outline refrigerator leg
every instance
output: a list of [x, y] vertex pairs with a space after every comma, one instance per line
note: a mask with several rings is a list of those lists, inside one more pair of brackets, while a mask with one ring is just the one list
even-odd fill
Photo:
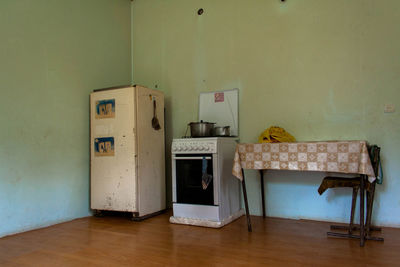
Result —
[[98, 209], [94, 210], [93, 211], [93, 216], [98, 217], [104, 217], [104, 215], [101, 210], [96, 210]]

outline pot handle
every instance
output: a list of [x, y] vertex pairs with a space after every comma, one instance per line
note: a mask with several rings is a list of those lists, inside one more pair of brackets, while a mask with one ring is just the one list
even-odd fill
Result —
[[184, 137], [186, 138], [187, 136], [188, 138], [187, 133], [190, 126], [190, 122], [187, 126]]

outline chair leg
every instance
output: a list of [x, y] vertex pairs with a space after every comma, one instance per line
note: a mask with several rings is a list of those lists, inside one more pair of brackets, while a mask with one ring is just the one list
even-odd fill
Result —
[[365, 221], [364, 212], [365, 206], [364, 208], [365, 202], [365, 196], [364, 198], [365, 189], [366, 175], [361, 175], [360, 178], [360, 221], [360, 247], [364, 247], [365, 243]]
[[[360, 235], [353, 235], [341, 233], [331, 232], [327, 232], [327, 235], [330, 236], [345, 238], [350, 238], [359, 239], [361, 238]], [[380, 237], [373, 237], [369, 236], [371, 237], [365, 237], [365, 240], [384, 241], [384, 239]]]
[[[348, 232], [347, 234], [343, 233], [331, 232], [327, 232], [328, 237], [329, 236], [347, 238], [353, 238], [360, 239], [360, 246], [363, 246], [366, 239], [367, 240], [384, 241], [384, 238], [370, 236], [369, 233], [370, 231], [379, 230], [380, 232], [380, 229], [370, 225], [371, 216], [372, 212], [373, 196], [374, 198], [373, 189], [371, 192], [367, 191], [367, 194], [369, 194], [367, 201], [367, 217], [365, 227], [361, 224], [361, 219], [363, 215], [362, 209], [360, 204], [360, 225], [354, 225], [354, 218], [355, 208], [358, 192], [360, 188], [358, 187], [353, 187], [352, 206], [351, 208], [350, 223], [348, 226], [338, 225], [331, 225], [331, 230], [347, 230]], [[355, 235], [351, 232], [354, 230], [360, 230], [360, 235]], [[360, 191], [360, 202], [362, 201], [362, 195]]]
[[331, 225], [331, 229], [334, 230], [348, 230], [348, 234], [351, 235], [352, 235], [353, 230], [358, 230], [356, 229], [360, 227], [354, 226], [354, 218], [356, 202], [359, 188], [357, 187], [353, 187], [352, 200], [351, 210], [349, 226], [335, 225]]
[[[348, 226], [340, 225], [332, 225], [330, 226], [331, 230], [347, 230], [351, 236], [353, 231], [357, 231], [361, 229], [360, 228], [358, 224], [354, 224], [354, 218], [356, 201], [359, 188], [354, 187], [353, 189], [352, 202], [350, 220], [350, 222]], [[376, 227], [371, 225], [371, 221], [374, 196], [374, 186], [376, 185], [372, 185], [371, 184], [370, 189], [372, 189], [367, 191], [367, 213], [365, 229], [366, 235], [369, 236], [371, 231], [381, 231], [381, 227]]]
[[356, 204], [357, 197], [358, 191], [358, 187], [353, 187], [352, 202], [351, 211], [350, 220], [349, 229], [349, 233], [351, 236], [353, 229], [355, 208]]
[[370, 207], [371, 201], [371, 192], [368, 190], [366, 190], [367, 211], [366, 218], [366, 223], [365, 227], [366, 231], [366, 236], [369, 236], [370, 234], [370, 229], [369, 221], [371, 220], [370, 216], [371, 216], [370, 210], [371, 206]]
[[375, 182], [370, 185], [370, 189], [371, 190], [367, 191], [367, 209], [366, 228], [366, 232], [367, 236], [370, 236], [370, 232], [373, 231], [381, 231], [381, 229], [382, 228], [378, 227], [371, 226], [372, 213], [374, 197], [375, 187]]

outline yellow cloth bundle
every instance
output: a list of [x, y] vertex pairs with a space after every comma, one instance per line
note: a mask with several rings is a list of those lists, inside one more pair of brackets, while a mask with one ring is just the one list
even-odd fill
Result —
[[261, 143], [271, 143], [290, 142], [296, 142], [296, 139], [284, 129], [280, 127], [274, 126], [273, 126], [262, 132], [262, 133], [259, 137], [258, 142]]

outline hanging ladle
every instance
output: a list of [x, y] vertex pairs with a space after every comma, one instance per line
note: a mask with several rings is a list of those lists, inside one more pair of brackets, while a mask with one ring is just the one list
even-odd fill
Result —
[[152, 127], [156, 130], [160, 130], [161, 128], [160, 123], [159, 125], [159, 121], [156, 114], [156, 101], [154, 98], [153, 103], [153, 115], [154, 113], [152, 120]]

